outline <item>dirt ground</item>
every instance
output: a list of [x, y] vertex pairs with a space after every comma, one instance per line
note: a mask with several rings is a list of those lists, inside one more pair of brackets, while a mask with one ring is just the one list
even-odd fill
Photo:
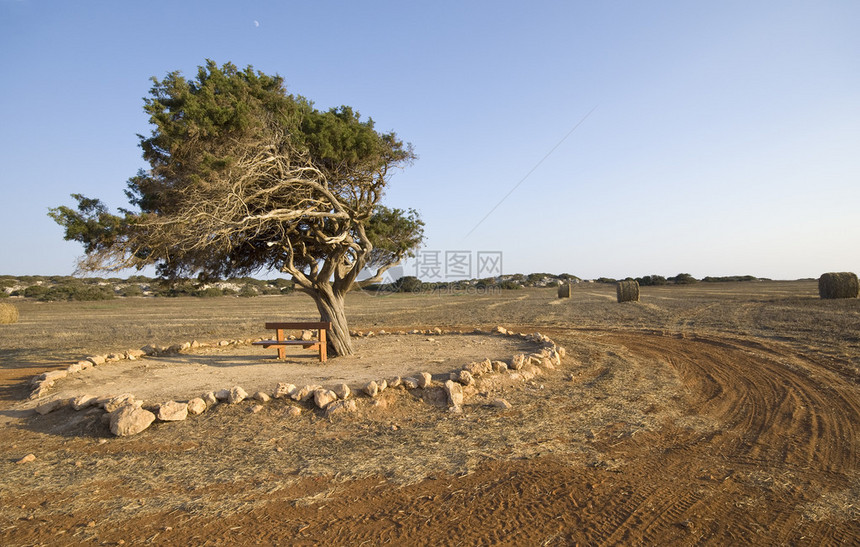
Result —
[[292, 383], [300, 388], [306, 385], [318, 385], [331, 389], [345, 383], [352, 391], [359, 391], [369, 382], [387, 380], [397, 377], [416, 377], [423, 372], [431, 374], [434, 382], [441, 383], [448, 379], [451, 372], [462, 369], [468, 363], [485, 359], [510, 361], [515, 354], [523, 353], [527, 355], [542, 350], [541, 344], [516, 337], [481, 334], [452, 334], [430, 335], [408, 334], [388, 334], [365, 338], [360, 336], [353, 340], [354, 354], [320, 363], [316, 352], [291, 346], [286, 348], [286, 360], [277, 359], [277, 350], [247, 344], [205, 347], [131, 360], [125, 359], [89, 369], [57, 381], [50, 394], [41, 399], [23, 401], [16, 408], [24, 409], [33, 408], [45, 400], [67, 400], [84, 394], [103, 398], [130, 393], [138, 400], [156, 404], [172, 400], [185, 401], [212, 391], [240, 386], [250, 395], [262, 391], [271, 396], [279, 382]]
[[[21, 322], [0, 327], [0, 474], [0, 541], [3, 545], [62, 544], [214, 544], [577, 545], [647, 544], [710, 545], [851, 545], [860, 537], [858, 430], [860, 422], [860, 300], [821, 301], [812, 282], [767, 282], [643, 288], [640, 303], [616, 304], [612, 286], [577, 285], [572, 299], [557, 300], [554, 289], [507, 291], [496, 294], [350, 295], [347, 309], [353, 328], [395, 331], [416, 328], [466, 329], [501, 325], [517, 331], [546, 333], [569, 351], [562, 366], [524, 383], [485, 378], [459, 414], [451, 414], [430, 392], [387, 390], [376, 407], [361, 398], [358, 413], [327, 418], [308, 408], [296, 419], [284, 415], [291, 402], [273, 401], [255, 415], [244, 405], [220, 405], [184, 423], [159, 423], [134, 438], [111, 438], [98, 411], [78, 413], [66, 409], [42, 417], [20, 408], [30, 376], [71, 363], [84, 355], [160, 343], [262, 336], [263, 321], [312, 318], [312, 303], [305, 297], [125, 300], [105, 303], [20, 303]], [[498, 396], [512, 403], [507, 411], [490, 404]], [[37, 457], [32, 463], [15, 463], [29, 452]]]

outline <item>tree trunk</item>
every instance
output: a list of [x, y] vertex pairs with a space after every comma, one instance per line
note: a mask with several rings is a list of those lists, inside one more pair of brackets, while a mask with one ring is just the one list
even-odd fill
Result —
[[316, 303], [320, 316], [320, 320], [324, 322], [331, 322], [332, 328], [328, 337], [329, 347], [335, 356], [344, 356], [353, 354], [350, 335], [344, 308], [344, 298], [345, 294], [334, 290], [329, 284], [317, 290], [310, 293]]

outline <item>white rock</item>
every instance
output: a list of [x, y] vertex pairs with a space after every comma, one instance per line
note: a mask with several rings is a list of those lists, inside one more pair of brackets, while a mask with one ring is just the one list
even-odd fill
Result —
[[495, 333], [501, 334], [503, 335], [507, 335], [508, 333], [507, 329], [501, 326], [497, 326], [493, 331]]
[[285, 413], [287, 416], [294, 417], [298, 417], [301, 413], [302, 412], [301, 408], [300, 408], [296, 406], [290, 406]]
[[449, 405], [456, 407], [462, 406], [464, 399], [463, 391], [461, 385], [451, 380], [447, 380], [444, 385], [444, 388], [447, 395]]
[[461, 384], [465, 386], [472, 385], [474, 382], [474, 378], [468, 370], [462, 370], [454, 374], [457, 376], [454, 379]]
[[474, 377], [478, 377], [486, 373], [492, 372], [492, 365], [489, 359], [482, 360], [484, 361], [470, 363], [463, 368], [467, 371]]
[[347, 384], [340, 384], [333, 390], [339, 400], [348, 399], [351, 394], [351, 390]]
[[121, 395], [113, 397], [104, 403], [104, 408], [107, 413], [111, 413], [123, 406], [131, 404], [134, 402], [134, 397], [131, 393], [126, 393]]
[[204, 412], [207, 408], [207, 403], [203, 399], [198, 397], [190, 400], [187, 404], [187, 409], [190, 414], [194, 415], [198, 415]]
[[36, 460], [36, 458], [35, 454], [30, 453], [15, 462], [17, 464], [23, 464], [30, 463]]
[[291, 396], [292, 399], [296, 401], [306, 402], [307, 401], [314, 396], [314, 391], [322, 387], [318, 385], [305, 385], [305, 386], [295, 391]]
[[102, 355], [93, 355], [95, 356], [90, 356], [86, 358], [88, 360], [94, 365], [96, 366], [104, 364], [106, 361], [106, 356]]
[[74, 410], [79, 411], [95, 405], [98, 401], [98, 397], [91, 395], [84, 394], [76, 397], [71, 400], [71, 405]]
[[505, 362], [496, 360], [498, 361], [492, 361], [492, 368], [494, 372], [499, 373], [505, 372], [508, 370], [508, 366]]
[[330, 416], [337, 413], [354, 412], [358, 409], [355, 400], [349, 400], [341, 400], [334, 402], [326, 407], [325, 415]]
[[411, 377], [402, 378], [401, 384], [408, 390], [416, 389], [419, 385], [419, 381], [415, 378]]
[[398, 376], [387, 380], [387, 387], [391, 388], [395, 388], [401, 385], [402, 379]]
[[226, 401], [229, 396], [230, 392], [230, 390], [225, 388], [217, 391], [214, 393], [217, 400], [222, 401]]
[[250, 412], [254, 414], [258, 413], [264, 409], [264, 406], [260, 404], [254, 404], [249, 410]]
[[212, 405], [217, 404], [218, 399], [215, 392], [210, 391], [204, 394], [200, 397], [208, 407]]
[[274, 393], [274, 397], [277, 398], [289, 397], [295, 392], [297, 388], [294, 384], [282, 382], [278, 383]]
[[169, 401], [158, 406], [157, 419], [161, 421], [182, 421], [186, 419], [188, 414], [188, 407], [187, 403], [181, 403], [174, 401]]
[[228, 404], [236, 404], [246, 399], [248, 396], [244, 389], [238, 386], [235, 386], [229, 390], [229, 394], [226, 400]]
[[69, 374], [75, 374], [81, 372], [83, 369], [81, 365], [77, 363], [70, 365], [65, 371]]
[[269, 402], [271, 398], [270, 399], [269, 395], [261, 391], [259, 391], [254, 394], [253, 398], [261, 403], [265, 403]]
[[93, 367], [94, 366], [92, 362], [87, 360], [82, 360], [84, 361], [78, 361], [77, 363], [81, 368], [82, 371], [87, 370]]
[[378, 385], [375, 381], [370, 381], [364, 386], [363, 390], [368, 396], [372, 397], [376, 397], [379, 392]]
[[387, 380], [383, 379], [378, 384], [378, 389], [379, 393], [381, 393], [387, 389], [388, 385], [388, 384]]
[[418, 384], [421, 389], [426, 389], [432, 386], [432, 374], [425, 372], [420, 372], [418, 378]]
[[513, 370], [519, 370], [522, 368], [525, 361], [525, 354], [517, 354], [513, 356], [511, 364], [509, 368]]
[[35, 407], [36, 412], [41, 415], [45, 415], [56, 410], [64, 405], [65, 401], [61, 399], [55, 399], [41, 404]]
[[505, 410], [511, 409], [512, 405], [506, 400], [502, 398], [498, 398], [491, 403], [493, 407], [499, 408]]
[[128, 436], [137, 434], [145, 430], [155, 421], [156, 417], [153, 413], [138, 407], [131, 405], [125, 405], [110, 414], [110, 429], [113, 434], [117, 436]]
[[314, 402], [317, 407], [321, 409], [325, 408], [330, 404], [337, 400], [337, 395], [333, 391], [325, 389], [318, 389], [313, 392], [314, 394]]
[[50, 383], [51, 385], [56, 381], [67, 377], [68, 375], [67, 370], [57, 370], [53, 371], [47, 372], [36, 377], [30, 383], [34, 385], [38, 383]]

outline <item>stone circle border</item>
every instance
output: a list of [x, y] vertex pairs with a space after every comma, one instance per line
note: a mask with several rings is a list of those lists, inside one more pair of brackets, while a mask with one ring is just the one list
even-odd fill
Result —
[[[249, 395], [239, 386], [208, 392], [185, 403], [169, 401], [144, 408], [144, 401], [135, 399], [131, 393], [96, 396], [83, 395], [69, 399], [50, 399], [36, 406], [34, 410], [42, 416], [67, 406], [77, 411], [94, 407], [104, 409], [103, 420], [109, 423], [111, 432], [118, 436], [134, 435], [146, 429], [155, 421], [184, 421], [189, 414], [199, 415], [218, 403], [236, 404], [246, 400], [255, 401], [250, 412], [257, 413], [273, 398], [289, 398], [307, 407], [319, 409], [326, 417], [341, 413], [356, 412], [359, 400], [369, 399], [371, 405], [378, 403], [377, 396], [388, 388], [399, 388], [407, 390], [440, 388], [426, 371], [414, 377], [396, 377], [369, 381], [356, 396], [345, 383], [327, 388], [320, 385], [307, 385], [300, 387], [287, 383], [279, 383], [271, 393], [259, 392]], [[462, 389], [474, 384], [476, 378], [489, 374], [505, 375], [511, 380], [528, 381], [541, 374], [544, 369], [551, 370], [559, 366], [566, 354], [566, 349], [539, 332], [529, 334], [515, 332], [499, 326], [491, 330], [449, 331], [439, 329], [388, 332], [384, 331], [351, 331], [353, 337], [367, 337], [391, 335], [412, 335], [435, 336], [450, 334], [493, 335], [515, 337], [538, 344], [536, 352], [515, 354], [507, 361], [492, 360], [473, 361], [449, 373], [449, 378], [442, 385], [450, 412], [460, 413], [468, 393]], [[30, 400], [38, 400], [47, 396], [56, 381], [89, 369], [124, 360], [135, 360], [150, 356], [169, 355], [199, 348], [237, 346], [246, 346], [259, 339], [223, 340], [215, 343], [186, 342], [165, 347], [148, 345], [139, 349], [85, 357], [64, 369], [47, 372], [33, 377], [30, 382]], [[287, 412], [294, 416], [301, 415], [302, 406], [290, 406]], [[493, 404], [504, 408], [511, 406], [501, 398]]]

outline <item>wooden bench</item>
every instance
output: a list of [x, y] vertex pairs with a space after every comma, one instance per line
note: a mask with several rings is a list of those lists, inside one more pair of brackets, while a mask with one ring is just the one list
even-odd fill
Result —
[[[255, 345], [260, 345], [266, 348], [273, 346], [277, 346], [278, 354], [279, 359], [286, 359], [286, 346], [291, 345], [300, 345], [305, 349], [318, 350], [320, 362], [326, 362], [327, 358], [327, 339], [326, 334], [331, 328], [331, 322], [266, 322], [264, 328], [276, 331], [276, 338], [272, 340], [263, 340], [252, 343]], [[285, 330], [317, 330], [319, 334], [317, 340], [288, 340], [285, 334]]]

